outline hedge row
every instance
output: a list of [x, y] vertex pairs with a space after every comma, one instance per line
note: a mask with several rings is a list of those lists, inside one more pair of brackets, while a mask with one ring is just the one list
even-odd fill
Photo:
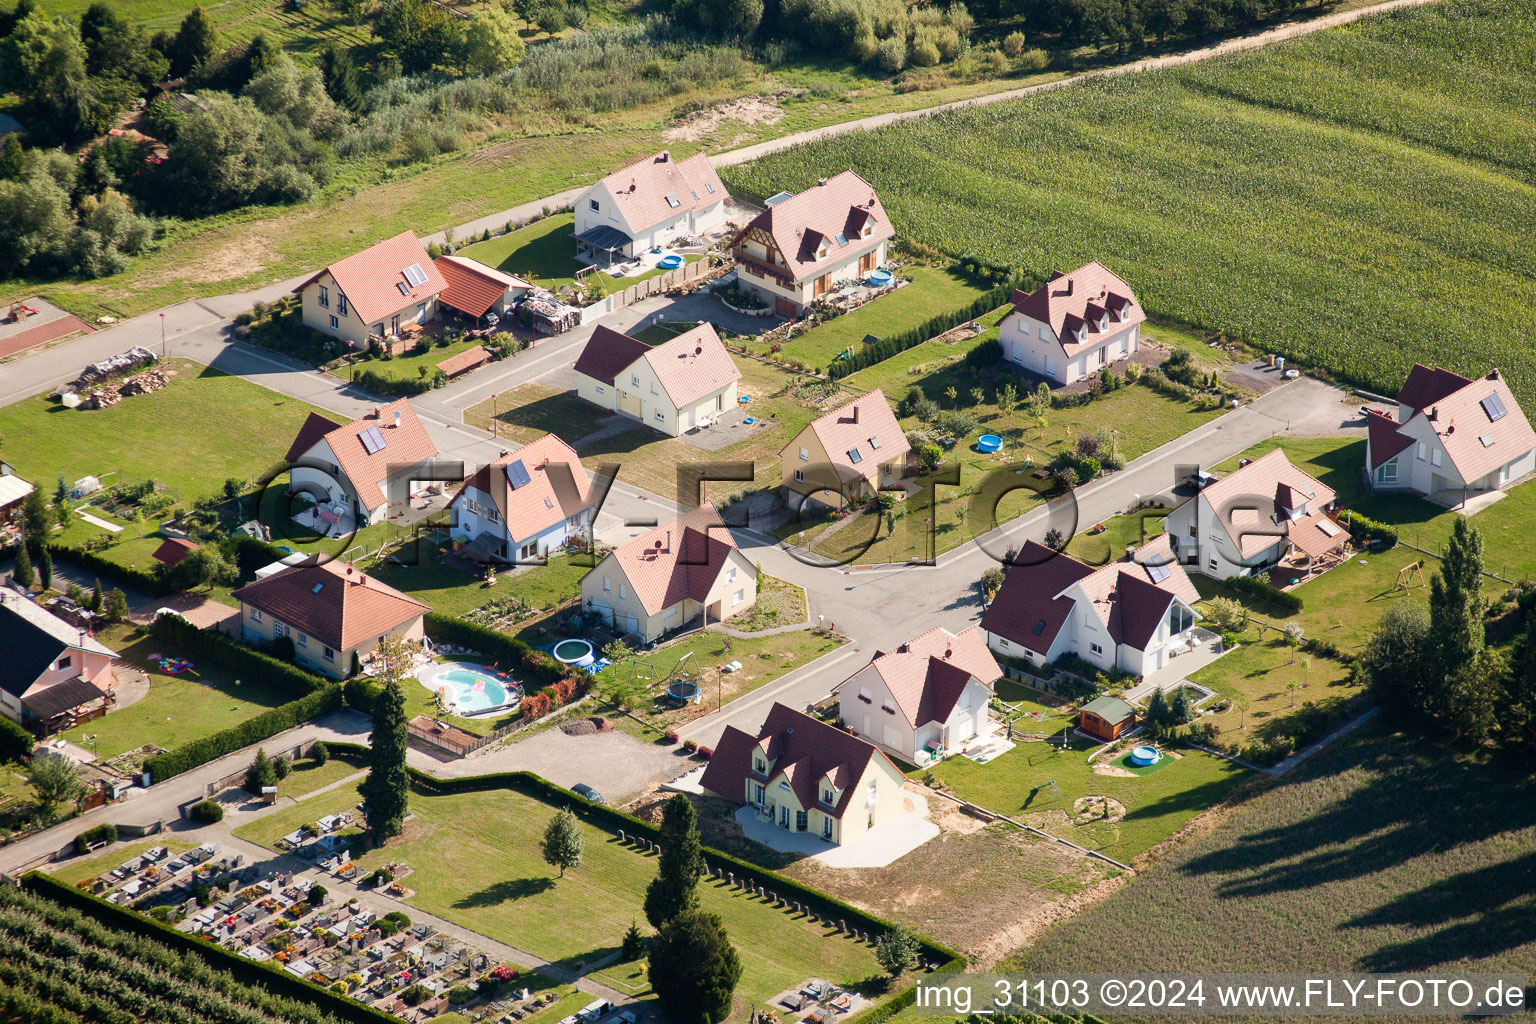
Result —
[[[659, 827], [612, 807], [589, 803], [570, 791], [529, 772], [507, 772], [465, 777], [438, 778], [408, 766], [408, 772], [417, 787], [429, 793], [442, 794], [482, 792], [490, 790], [509, 789], [548, 804], [567, 807], [579, 818], [597, 827], [610, 831], [621, 829], [630, 834], [661, 841]], [[810, 887], [740, 858], [706, 846], [704, 852], [708, 861], [753, 878], [766, 887], [810, 905], [819, 915], [838, 917], [870, 932], [883, 933], [893, 927], [891, 923]], [[927, 958], [938, 960], [958, 970], [965, 962], [960, 953], [920, 936], [919, 941]], [[365, 754], [367, 749], [357, 744], [329, 744], [331, 751]]]
[[328, 685], [326, 680], [294, 665], [253, 649], [215, 630], [201, 629], [178, 615], [163, 614], [157, 617], [152, 629], [157, 638], [185, 649], [187, 653], [216, 664], [249, 681], [256, 680], [281, 690], [285, 696], [296, 699]]
[[342, 685], [330, 684], [301, 698], [269, 710], [240, 724], [180, 746], [165, 753], [148, 758], [144, 765], [154, 783], [161, 782], [225, 755], [262, 741], [341, 707], [343, 702]]
[[30, 755], [37, 742], [31, 733], [10, 718], [0, 715], [0, 761], [18, 761]]
[[48, 544], [47, 548], [55, 561], [62, 560], [74, 563], [92, 574], [141, 591], [152, 596], [163, 597], [176, 593], [175, 587], [159, 573], [129, 567], [103, 557], [95, 552], [62, 544]]
[[1292, 614], [1300, 612], [1303, 606], [1303, 600], [1293, 592], [1286, 592], [1275, 586], [1262, 576], [1251, 575], [1231, 577], [1226, 581], [1231, 588], [1237, 592], [1268, 603], [1283, 611]]
[[551, 656], [521, 641], [492, 629], [441, 613], [429, 612], [425, 617], [425, 633], [435, 642], [446, 642], [473, 649], [497, 662], [500, 667], [510, 670], [520, 669], [535, 683], [524, 687], [530, 693], [555, 684], [564, 678], [576, 678]]
[[1399, 537], [1396, 527], [1377, 521], [1351, 510], [1344, 510], [1338, 515], [1339, 522], [1346, 526], [1355, 537], [1369, 541], [1379, 541], [1389, 548], [1397, 545]]
[[859, 370], [876, 364], [923, 343], [944, 332], [980, 317], [1006, 304], [1023, 282], [1015, 278], [1007, 281], [976, 299], [965, 307], [935, 316], [917, 327], [891, 335], [854, 353], [850, 359], [832, 362], [827, 371], [829, 378], [839, 379]]
[[34, 870], [23, 877], [22, 884], [32, 894], [77, 910], [108, 928], [146, 937], [179, 952], [198, 954], [216, 970], [225, 970], [239, 981], [285, 997], [309, 1003], [351, 1024], [399, 1024], [398, 1019], [383, 1011], [291, 974], [275, 962], [257, 962], [209, 941], [127, 908], [111, 904], [85, 891], [74, 888]]
[[75, 837], [73, 846], [76, 854], [85, 854], [89, 852], [92, 845], [98, 842], [112, 843], [118, 839], [118, 832], [115, 824], [107, 823], [86, 830]]

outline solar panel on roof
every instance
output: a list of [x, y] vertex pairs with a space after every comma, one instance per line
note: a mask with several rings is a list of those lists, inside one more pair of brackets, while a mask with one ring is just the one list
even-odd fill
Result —
[[1166, 566], [1159, 564], [1153, 564], [1149, 563], [1144, 566], [1149, 577], [1154, 584], [1159, 584], [1166, 580], [1171, 576], [1171, 572]]
[[358, 436], [368, 454], [375, 454], [388, 446], [378, 427], [370, 426]]
[[531, 478], [522, 461], [518, 460], [508, 464], [506, 472], [511, 485], [514, 490], [528, 484]]
[[418, 286], [427, 282], [427, 276], [419, 264], [413, 264], [403, 269], [402, 274], [412, 287]]
[[1481, 400], [1481, 404], [1490, 421], [1497, 421], [1508, 413], [1497, 393], [1491, 393]]

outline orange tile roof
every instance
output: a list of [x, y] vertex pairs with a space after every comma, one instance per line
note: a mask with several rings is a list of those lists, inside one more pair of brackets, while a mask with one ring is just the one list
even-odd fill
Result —
[[[1259, 554], [1287, 535], [1290, 523], [1283, 516], [1276, 522], [1279, 509], [1299, 510], [1304, 506], [1308, 514], [1325, 509], [1336, 497], [1335, 492], [1289, 462], [1283, 449], [1277, 448], [1211, 484], [1201, 492], [1244, 558]], [[1243, 501], [1252, 498], [1252, 504], [1244, 508]]]
[[[509, 537], [517, 544], [578, 513], [592, 504], [594, 496], [589, 478], [574, 450], [553, 433], [546, 435], [480, 468], [460, 489], [449, 504], [457, 503], [469, 485], [491, 496], [503, 520]], [[529, 483], [513, 488], [506, 467], [520, 461], [529, 476]]]
[[1003, 673], [987, 647], [985, 637], [979, 626], [974, 625], [956, 634], [938, 626], [906, 642], [892, 652], [878, 652], [869, 663], [880, 675], [909, 724], [915, 727], [934, 721], [946, 721], [963, 691], [973, 677], [989, 688]]
[[[1416, 364], [1399, 398], [1399, 403], [1420, 410], [1409, 421], [1418, 416], [1426, 417], [1464, 483], [1470, 484], [1536, 447], [1536, 435], [1498, 369], [1478, 379], [1468, 379], [1438, 368], [1432, 370]], [[1495, 419], [1484, 403], [1502, 407], [1504, 412]], [[1459, 387], [1449, 390], [1456, 381], [1462, 382]]]
[[440, 370], [447, 376], [451, 378], [459, 374], [483, 365], [491, 360], [491, 353], [480, 345], [476, 345], [436, 364], [436, 369]]
[[474, 317], [481, 317], [510, 289], [531, 290], [532, 284], [466, 257], [450, 255], [443, 255], [433, 262], [447, 284], [441, 295], [441, 301]]
[[706, 321], [661, 345], [650, 349], [642, 356], [653, 370], [675, 408], [681, 408], [724, 387], [742, 376], [712, 325]]
[[[411, 231], [405, 231], [327, 267], [338, 288], [348, 299], [354, 312], [366, 323], [382, 322], [395, 313], [420, 303], [443, 291], [448, 286], [442, 275], [428, 257], [425, 249]], [[411, 266], [419, 267], [425, 279], [423, 283], [413, 285], [403, 274]], [[298, 285], [298, 292], [318, 278], [317, 274]]]
[[[666, 150], [640, 158], [607, 175], [602, 181], [614, 197], [632, 233], [638, 233], [671, 219], [682, 212], [705, 208], [726, 198], [726, 190], [705, 154], [699, 153], [680, 161], [674, 160]], [[674, 197], [679, 205], [673, 206], [668, 200], [668, 196]]]
[[1096, 344], [1108, 335], [1145, 320], [1145, 315], [1131, 288], [1125, 281], [1095, 260], [1068, 274], [1054, 272], [1046, 283], [1031, 292], [1015, 291], [1011, 301], [1016, 311], [1049, 325], [1068, 356]]
[[[799, 282], [813, 277], [852, 254], [863, 252], [894, 235], [893, 227], [873, 187], [852, 170], [847, 170], [826, 181], [769, 207], [752, 220], [747, 227], [766, 231], [773, 239], [793, 280]], [[872, 229], [869, 237], [862, 236], [862, 230], [867, 223]], [[827, 243], [825, 255], [819, 255], [823, 241]], [[844, 236], [843, 244], [836, 241], [839, 235]]]
[[339, 652], [402, 626], [430, 611], [430, 607], [361, 572], [348, 564], [330, 561], [317, 565], [300, 565], [286, 568], [234, 592], [232, 596]]
[[730, 553], [738, 547], [712, 502], [707, 503], [638, 537], [611, 552], [648, 614], [653, 614], [689, 598], [702, 601], [721, 573]]
[[[328, 432], [323, 437], [335, 455], [337, 463], [366, 509], [373, 510], [386, 503], [387, 496], [380, 484], [394, 473], [436, 457], [438, 451], [421, 423], [408, 399], [399, 399], [362, 418]], [[377, 427], [386, 446], [370, 455], [360, 436], [371, 427]]]
[[[880, 466], [906, 453], [910, 446], [881, 389], [877, 388], [813, 420], [808, 427], [821, 444], [842, 479], [863, 478], [873, 483], [877, 481]], [[780, 454], [796, 446], [796, 439], [780, 450]], [[858, 452], [858, 461], [849, 453]]]

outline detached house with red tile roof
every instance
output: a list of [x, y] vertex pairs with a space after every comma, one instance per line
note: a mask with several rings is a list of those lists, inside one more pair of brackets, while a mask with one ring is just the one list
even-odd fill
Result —
[[1348, 532], [1336, 523], [1331, 508], [1336, 496], [1333, 490], [1289, 462], [1283, 450], [1278, 448], [1211, 483], [1176, 507], [1164, 518], [1165, 530], [1182, 563], [1221, 580], [1238, 575], [1256, 575], [1294, 556], [1309, 563], [1334, 557], [1348, 541]]
[[452, 499], [449, 505], [454, 536], [468, 541], [470, 552], [480, 561], [496, 561], [514, 564], [543, 559], [562, 548], [571, 536], [585, 537], [591, 524], [595, 496], [587, 474], [574, 451], [558, 437], [550, 433], [478, 469]]
[[986, 636], [978, 626], [971, 626], [956, 635], [939, 626], [906, 642], [890, 652], [877, 652], [868, 664], [838, 686], [841, 720], [861, 737], [909, 763], [922, 765], [985, 740], [994, 732], [988, 709], [994, 683], [1003, 673], [988, 647]]
[[296, 290], [301, 297], [302, 319], [304, 325], [347, 342], [354, 350], [367, 348], [370, 337], [397, 337], [404, 327], [429, 321], [437, 315], [438, 296], [449, 286], [412, 231], [406, 231], [335, 263], [306, 280]]
[[293, 641], [296, 661], [304, 667], [334, 678], [350, 677], [355, 657], [365, 660], [385, 635], [397, 635], [419, 644], [424, 635], [424, 616], [431, 608], [346, 564], [328, 560], [322, 564], [290, 566], [254, 582], [231, 594], [241, 604], [242, 635], [247, 642], [267, 646], [285, 635]]
[[705, 622], [720, 622], [749, 610], [756, 600], [756, 567], [739, 549], [713, 504], [707, 503], [632, 540], [606, 555], [581, 581], [583, 605], [589, 611], [599, 612], [617, 628], [648, 641], [702, 616]]
[[705, 322], [656, 347], [598, 324], [575, 364], [578, 396], [605, 410], [629, 416], [665, 434], [674, 437], [711, 422], [737, 405], [737, 388], [741, 375], [712, 325]]
[[813, 420], [780, 450], [782, 495], [787, 503], [796, 510], [809, 498], [829, 492], [838, 500], [822, 500], [823, 504], [836, 505], [876, 493], [883, 488], [898, 486], [909, 465], [910, 446], [881, 389], [875, 389]]
[[312, 412], [287, 453], [292, 490], [314, 497], [323, 518], [353, 518], [358, 525], [372, 525], [385, 519], [393, 505], [397, 514], [408, 504], [414, 479], [424, 478], [420, 467], [439, 454], [408, 400], [402, 399], [377, 409], [361, 419], [342, 425]]
[[1373, 490], [1414, 492], [1446, 505], [1456, 505], [1473, 495], [1502, 489], [1536, 471], [1536, 435], [1498, 370], [1473, 380], [1444, 369], [1414, 365], [1398, 397], [1396, 415], [1368, 411], [1368, 439], [1365, 472]]
[[116, 683], [112, 664], [119, 658], [115, 651], [21, 595], [5, 590], [0, 591], [0, 650], [4, 650], [5, 668], [0, 673], [0, 714], [45, 734], [72, 726], [77, 718], [107, 706]]
[[1067, 654], [1073, 654], [1107, 672], [1117, 670], [1141, 676], [1163, 669], [1195, 624], [1198, 596], [1165, 534], [1136, 550], [1126, 559], [1097, 568], [1032, 541], [1026, 542], [979, 625], [988, 635], [988, 645], [996, 654], [1019, 658], [1038, 667]]
[[477, 320], [489, 313], [504, 314], [514, 304], [532, 291], [533, 287], [530, 283], [467, 257], [452, 255], [441, 255], [433, 263], [447, 285], [439, 295], [439, 302]]
[[760, 817], [787, 831], [816, 835], [834, 845], [852, 842], [874, 826], [904, 813], [904, 776], [887, 755], [865, 740], [776, 702], [756, 736], [728, 724], [699, 782], [703, 789], [724, 799], [753, 808]]
[[795, 318], [821, 297], [886, 265], [887, 247], [894, 234], [892, 225], [873, 187], [850, 169], [800, 193], [770, 200], [770, 205], [739, 233], [733, 243], [739, 284], [773, 304], [777, 314]]
[[726, 190], [705, 154], [700, 153], [678, 161], [666, 150], [624, 165], [589, 187], [574, 203], [574, 235], [580, 250], [601, 265], [632, 257], [682, 236], [703, 235], [724, 226]]
[[1031, 292], [1016, 291], [1011, 300], [1013, 308], [999, 324], [999, 337], [1005, 360], [1059, 385], [1068, 385], [1138, 351], [1144, 314], [1129, 284], [1095, 260], [1070, 273], [1054, 272], [1046, 283]]

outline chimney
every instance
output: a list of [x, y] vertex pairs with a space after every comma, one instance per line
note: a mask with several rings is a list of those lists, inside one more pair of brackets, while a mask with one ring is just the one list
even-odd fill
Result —
[[702, 354], [702, 344], [696, 345], [694, 354], [697, 356]]
[[1125, 547], [1125, 561], [1132, 561], [1134, 557], [1134, 553], [1136, 549], [1136, 545], [1132, 544], [1127, 544]]
[[855, 403], [852, 407], [852, 420], [854, 424], [859, 424], [859, 406]]
[[952, 648], [947, 645], [944, 657], [947, 660], [952, 657]]
[[394, 427], [398, 429], [401, 425], [402, 417], [402, 413], [398, 410], [394, 412]]
[[871, 191], [868, 203], [868, 207], [872, 209], [876, 203], [876, 198], [875, 193]]
[[670, 553], [672, 549], [672, 531], [668, 528], [667, 533], [666, 546], [665, 550]]
[[1065, 294], [1069, 296], [1073, 294], [1073, 290], [1074, 286], [1072, 277], [1068, 277], [1066, 284], [1066, 292]]
[[381, 419], [382, 412], [381, 408], [375, 407], [372, 412], [370, 418], [377, 419]]
[[659, 162], [665, 163], [670, 160], [670, 154], [669, 150], [664, 150], [659, 153]]
[[347, 564], [346, 573], [349, 576], [351, 576], [354, 570], [353, 562], [349, 560]]
[[636, 183], [636, 179], [632, 177], [630, 186], [629, 191], [634, 192], [637, 186]]
[[828, 183], [828, 178], [822, 177], [818, 179], [817, 185], [821, 187], [825, 187]]

